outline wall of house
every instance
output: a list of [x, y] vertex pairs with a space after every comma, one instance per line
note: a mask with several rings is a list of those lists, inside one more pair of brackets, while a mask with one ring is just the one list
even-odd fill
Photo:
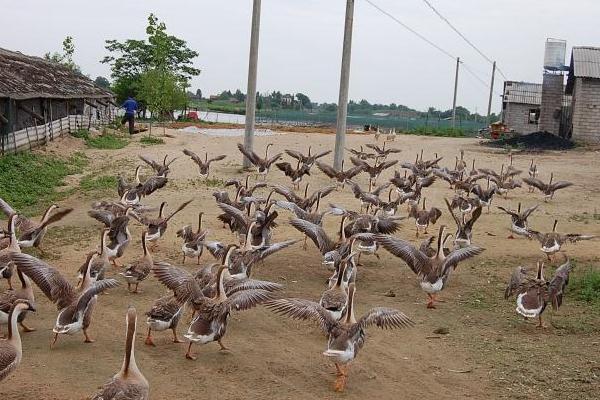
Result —
[[560, 128], [561, 115], [563, 96], [564, 76], [545, 73], [543, 76], [540, 119], [539, 120], [539, 130], [549, 132], [558, 136]]
[[600, 142], [600, 79], [586, 78], [576, 78], [573, 94], [572, 113], [572, 137], [574, 141], [599, 144]]
[[529, 113], [531, 109], [538, 109], [540, 105], [513, 103], [506, 103], [506, 106], [503, 111], [503, 122], [509, 129], [513, 129], [514, 131], [522, 134], [526, 134], [538, 131], [538, 124], [529, 124]]

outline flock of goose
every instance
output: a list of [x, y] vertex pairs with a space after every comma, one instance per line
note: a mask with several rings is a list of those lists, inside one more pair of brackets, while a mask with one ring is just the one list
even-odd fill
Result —
[[[282, 162], [283, 152], [270, 156], [268, 144], [263, 156], [238, 145], [239, 151], [252, 163], [263, 178], [251, 185], [250, 174], [242, 180], [232, 178], [212, 194], [221, 213], [217, 220], [236, 237], [229, 243], [209, 240], [209, 231], [203, 228], [203, 212], [198, 213], [197, 229], [188, 224], [175, 233], [181, 240], [182, 266], [189, 258], [199, 263], [205, 250], [217, 261], [205, 264], [192, 273], [183, 267], [154, 259], [153, 252], [167, 232], [171, 218], [193, 202], [189, 199], [167, 214], [167, 202], [160, 203], [157, 218], [150, 214], [157, 211], [141, 202], [168, 184], [170, 167], [176, 158], [159, 161], [139, 156], [154, 173], [141, 181], [140, 166], [135, 169], [133, 182], [118, 176], [118, 200], [95, 202], [87, 214], [102, 224], [99, 247], [88, 253], [79, 271], [78, 283], [73, 283], [57, 269], [39, 258], [20, 252], [24, 248], [40, 246], [49, 225], [62, 219], [73, 210], [51, 205], [38, 222], [17, 213], [9, 204], [0, 198], [0, 208], [8, 218], [7, 230], [0, 233], [0, 272], [10, 287], [0, 294], [0, 324], [8, 326], [8, 337], [0, 342], [0, 381], [16, 370], [23, 356], [19, 327], [25, 332], [33, 330], [25, 324], [26, 315], [36, 311], [35, 284], [58, 309], [51, 346], [55, 346], [60, 335], [84, 334], [85, 342], [93, 342], [88, 332], [99, 294], [115, 288], [124, 280], [130, 292], [138, 294], [140, 285], [151, 276], [167, 288], [170, 294], [157, 299], [146, 314], [147, 332], [145, 344], [154, 347], [153, 332], [172, 331], [173, 342], [181, 343], [176, 331], [186, 307], [193, 313], [185, 338], [188, 343], [185, 358], [195, 360], [192, 345], [217, 342], [223, 351], [230, 314], [261, 305], [288, 318], [315, 321], [328, 338], [324, 354], [334, 362], [337, 374], [334, 390], [344, 391], [349, 366], [364, 345], [366, 328], [409, 328], [414, 321], [397, 309], [374, 307], [358, 318], [354, 312], [361, 255], [378, 255], [381, 248], [402, 260], [415, 274], [428, 299], [427, 308], [436, 308], [436, 297], [448, 284], [450, 275], [460, 263], [485, 251], [474, 243], [474, 224], [484, 218], [483, 208], [489, 210], [494, 196], [506, 196], [524, 184], [541, 192], [545, 201], [552, 201], [557, 191], [573, 184], [555, 180], [551, 173], [548, 184], [539, 179], [540, 171], [533, 160], [525, 177], [518, 179], [524, 172], [514, 167], [512, 155], [499, 172], [489, 168], [469, 168], [462, 151], [456, 157], [453, 168], [439, 166], [444, 157], [424, 159], [422, 150], [411, 163], [388, 159], [401, 150], [370, 144], [351, 151], [352, 168], [338, 170], [320, 160], [331, 151], [316, 154], [285, 150], [292, 162]], [[323, 264], [331, 274], [318, 302], [282, 296], [283, 285], [254, 278], [253, 267], [273, 254], [294, 244], [300, 240], [273, 241], [281, 210], [291, 213], [289, 224], [303, 235], [305, 250], [309, 238], [322, 255]], [[537, 318], [543, 327], [542, 316], [548, 302], [555, 309], [559, 308], [572, 266], [567, 256], [550, 280], [544, 276], [544, 261], [539, 261], [534, 271], [519, 265], [510, 278], [505, 296], [517, 295], [516, 310], [523, 318]], [[136, 365], [134, 352], [137, 312], [132, 306], [126, 312], [126, 343], [123, 367], [92, 399], [148, 399], [149, 383]], [[530, 228], [528, 218], [540, 204], [522, 210], [520, 202], [516, 210], [497, 207], [511, 217], [511, 233], [539, 241], [547, 260], [553, 259], [565, 243], [594, 238], [589, 235], [556, 233], [557, 220], [551, 232], [543, 233]], [[127, 267], [118, 264], [133, 239], [128, 226], [132, 222], [143, 226], [141, 256]], [[452, 198], [444, 198], [445, 210], [427, 205], [426, 189], [436, 182], [447, 181]], [[198, 165], [200, 178], [208, 178], [213, 163], [223, 160], [225, 155], [209, 158], [186, 149], [182, 152]], [[332, 180], [330, 184], [310, 193], [308, 184], [300, 191], [301, 180], [312, 173], [315, 167]], [[336, 204], [322, 205], [325, 197], [348, 186], [358, 202], [351, 206]], [[417, 246], [395, 235], [404, 219], [414, 219], [416, 237], [424, 240]], [[293, 187], [266, 183], [273, 164], [289, 178]], [[451, 234], [443, 224], [433, 237], [427, 232], [447, 211], [456, 225]], [[324, 218], [339, 218], [338, 232], [325, 232]], [[378, 184], [382, 171], [398, 166], [390, 180]], [[368, 175], [368, 186], [360, 186], [355, 178], [361, 174]]]

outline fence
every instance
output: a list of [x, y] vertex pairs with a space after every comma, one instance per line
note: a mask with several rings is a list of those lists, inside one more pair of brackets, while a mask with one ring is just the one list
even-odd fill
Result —
[[117, 109], [114, 107], [103, 107], [102, 112], [99, 108], [86, 105], [82, 114], [70, 115], [43, 124], [37, 125], [33, 123], [21, 130], [10, 132], [4, 135], [0, 135], [0, 146], [1, 154], [25, 150], [29, 150], [44, 145], [53, 140], [66, 134], [72, 133], [80, 129], [101, 128], [114, 120], [117, 116]]

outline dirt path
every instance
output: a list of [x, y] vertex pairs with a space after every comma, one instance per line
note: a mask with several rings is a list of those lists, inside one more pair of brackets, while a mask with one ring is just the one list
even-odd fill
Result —
[[[550, 328], [542, 331], [514, 315], [514, 301], [505, 302], [502, 297], [504, 284], [516, 264], [533, 265], [541, 253], [537, 243], [523, 239], [506, 240], [510, 219], [494, 208], [476, 225], [474, 242], [486, 248], [485, 254], [457, 268], [437, 310], [426, 310], [425, 297], [410, 270], [401, 262], [382, 250], [380, 262], [374, 257], [363, 258], [366, 265], [359, 270], [357, 301], [358, 314], [376, 305], [398, 308], [417, 321], [414, 329], [393, 332], [370, 328], [367, 344], [352, 367], [346, 393], [339, 395], [331, 391], [333, 366], [321, 355], [326, 341], [314, 325], [290, 321], [260, 308], [233, 315], [225, 342], [233, 351], [221, 354], [216, 344], [195, 347], [199, 357], [195, 363], [184, 359], [185, 344], [172, 344], [168, 333], [156, 335], [157, 348], [149, 348], [142, 343], [146, 328], [143, 314], [165, 290], [153, 278], [141, 283], [142, 294], [130, 295], [123, 286], [100, 296], [91, 331], [97, 342], [84, 345], [82, 336], [61, 338], [55, 350], [48, 349], [56, 310], [37, 290], [39, 314], [27, 318], [38, 331], [23, 336], [24, 358], [19, 371], [0, 384], [1, 399], [85, 399], [119, 369], [123, 354], [125, 309], [131, 303], [138, 309], [137, 362], [150, 383], [152, 399], [173, 399], [194, 396], [219, 399], [364, 399], [368, 398], [437, 400], [450, 399], [600, 399], [600, 314], [566, 296], [564, 307], [549, 318]], [[240, 176], [241, 158], [234, 145], [242, 138], [219, 138], [171, 131], [164, 145], [141, 147], [137, 142], [116, 151], [85, 150], [92, 162], [87, 172], [105, 176], [120, 171], [131, 177], [139, 153], [159, 159], [166, 153], [181, 157], [173, 166], [168, 187], [147, 199], [147, 204], [158, 205], [164, 198], [172, 209], [191, 197], [195, 201], [174, 219], [154, 258], [180, 263], [180, 245], [174, 233], [182, 225], [196, 222], [197, 211], [204, 210], [211, 239], [230, 241], [232, 237], [216, 222], [217, 208], [211, 195], [215, 189], [198, 180], [195, 165], [180, 152], [185, 147], [198, 153], [227, 154], [229, 158], [214, 167], [214, 179]], [[559, 230], [600, 235], [600, 222], [592, 217], [600, 203], [600, 153], [577, 150], [566, 153], [550, 152], [535, 156], [544, 180], [553, 171], [556, 179], [572, 180], [577, 186], [559, 192], [554, 202], [543, 205], [531, 218], [531, 224], [541, 231], [550, 230], [554, 217], [559, 219]], [[93, 199], [81, 192], [61, 203], [77, 210], [49, 233], [45, 244], [51, 263], [73, 278], [87, 251], [95, 248], [100, 227], [85, 214]], [[298, 244], [268, 259], [256, 272], [256, 277], [284, 283], [290, 296], [319, 299], [327, 274], [313, 245], [305, 253]], [[499, 168], [509, 160], [506, 154], [479, 147], [476, 140], [403, 136], [388, 144], [402, 149], [399, 160], [412, 160], [423, 147], [428, 158], [435, 152], [445, 157], [443, 165], [453, 166], [455, 155], [464, 148], [468, 162], [476, 155], [477, 166]], [[255, 138], [255, 149], [263, 149], [267, 143], [273, 143], [272, 152], [313, 147], [313, 152], [333, 148], [333, 135], [295, 133]], [[585, 265], [599, 266], [598, 242], [586, 242], [565, 247], [581, 268]], [[541, 197], [522, 188], [506, 199], [495, 200], [496, 205], [528, 206], [540, 202]], [[445, 183], [437, 182], [425, 193], [429, 203], [445, 210], [442, 196], [452, 196]], [[134, 239], [123, 261], [131, 261], [140, 256], [140, 226], [132, 224]], [[334, 194], [326, 201], [358, 206], [348, 190]], [[283, 222], [275, 233], [275, 241], [301, 236]], [[54, 143], [48, 151], [81, 148], [74, 138]], [[313, 190], [329, 181], [315, 167], [309, 181]], [[373, 141], [372, 137], [349, 135], [346, 146], [353, 147]], [[407, 221], [397, 235], [414, 241], [414, 224]], [[515, 156], [515, 166], [527, 170], [531, 156]], [[288, 184], [279, 171], [272, 171], [269, 181]], [[337, 219], [328, 218], [324, 226], [333, 233]], [[187, 330], [188, 313], [179, 326], [180, 335]], [[441, 223], [454, 225], [445, 211]], [[438, 328], [447, 328], [448, 335], [432, 333]], [[384, 296], [391, 288], [397, 297]], [[196, 266], [188, 262], [186, 268], [192, 272]], [[281, 223], [287, 219], [287, 212], [282, 211]], [[205, 254], [204, 262], [213, 261]]]

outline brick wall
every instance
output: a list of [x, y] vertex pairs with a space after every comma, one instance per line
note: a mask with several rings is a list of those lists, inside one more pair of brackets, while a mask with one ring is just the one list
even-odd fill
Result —
[[539, 123], [539, 129], [542, 131], [546, 131], [557, 135], [559, 134], [563, 95], [563, 83], [564, 79], [563, 75], [544, 74], [543, 79], [542, 88], [541, 107]]
[[584, 78], [576, 78], [573, 95], [572, 124], [572, 137], [574, 141], [599, 144], [600, 142], [600, 79]]
[[517, 133], [526, 134], [538, 131], [538, 124], [529, 124], [529, 113], [530, 109], [536, 109], [540, 107], [537, 105], [514, 103], [507, 103], [506, 107], [503, 111], [503, 121], [509, 129], [514, 129]]

